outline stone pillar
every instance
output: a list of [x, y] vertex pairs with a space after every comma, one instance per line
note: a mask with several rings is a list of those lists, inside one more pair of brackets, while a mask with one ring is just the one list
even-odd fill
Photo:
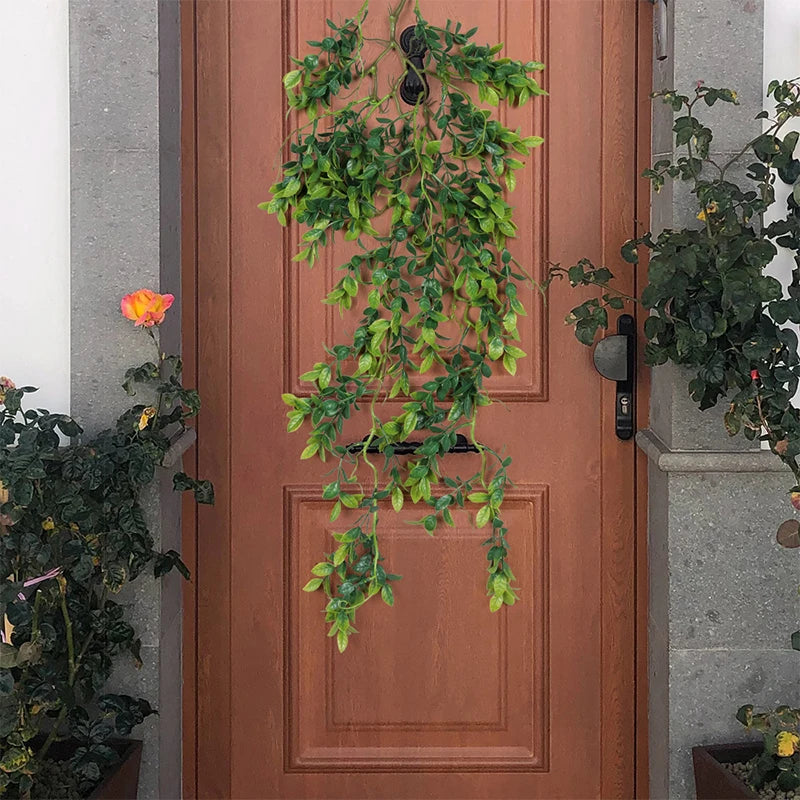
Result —
[[[773, 455], [741, 437], [729, 438], [722, 427], [722, 407], [699, 413], [687, 393], [688, 375], [669, 365], [653, 371], [650, 428], [636, 437], [649, 456], [650, 662], [650, 703], [649, 714], [651, 798], [694, 798], [690, 747], [698, 744], [741, 740], [747, 736], [734, 717], [737, 707], [748, 702], [767, 707], [796, 700], [799, 655], [790, 650], [789, 635], [797, 626], [797, 556], [774, 543], [777, 525], [789, 515], [786, 493], [792, 478]], [[714, 155], [729, 157], [760, 132], [760, 122], [752, 119], [762, 109], [763, 0], [669, 0], [669, 40], [667, 60], [654, 64], [654, 89], [675, 88], [687, 95], [699, 80], [738, 91], [741, 106], [720, 105], [700, 110], [715, 132]], [[676, 186], [653, 196], [652, 224], [654, 231], [693, 223], [696, 209], [684, 191]], [[653, 110], [653, 160], [672, 155], [672, 111], [657, 101]]]
[[[120, 386], [125, 368], [153, 358], [152, 343], [119, 314], [119, 300], [124, 294], [143, 287], [172, 292], [178, 299], [161, 334], [164, 348], [175, 353], [180, 348], [179, 154], [179, 47], [178, 2], [164, 0], [69, 0], [71, 141], [71, 411], [90, 434], [110, 425], [130, 401]], [[139, 797], [180, 797], [180, 642], [180, 578], [172, 575], [159, 584], [143, 575], [135, 592], [130, 593], [132, 619], [142, 639], [142, 669], [124, 662], [113, 677], [114, 688], [147, 698], [162, 714], [151, 718], [133, 734], [145, 738]], [[180, 548], [179, 498], [170, 492], [167, 476], [152, 490], [146, 505], [153, 535], [166, 548]]]

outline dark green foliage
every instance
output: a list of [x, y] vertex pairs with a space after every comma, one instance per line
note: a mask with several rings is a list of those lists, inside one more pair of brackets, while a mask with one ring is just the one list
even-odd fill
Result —
[[[678, 114], [674, 126], [676, 144], [686, 151], [674, 161], [661, 160], [644, 172], [658, 192], [668, 178], [688, 184], [698, 203], [698, 228], [670, 229], [624, 243], [621, 257], [630, 264], [638, 261], [637, 248], [644, 247], [649, 255], [648, 282], [639, 301], [652, 315], [645, 321], [645, 361], [653, 366], [671, 362], [695, 371], [688, 390], [701, 409], [711, 408], [723, 397], [730, 401], [724, 423], [731, 436], [742, 432], [747, 438], [764, 440], [794, 473], [796, 483], [800, 483], [800, 412], [790, 403], [800, 384], [800, 363], [796, 333], [783, 327], [787, 322], [800, 323], [800, 211], [795, 197], [800, 194], [800, 162], [795, 157], [798, 133], [781, 133], [788, 122], [800, 115], [800, 81], [776, 82], [769, 85], [769, 94], [777, 104], [773, 119], [765, 112], [758, 117], [769, 120], [768, 129], [722, 165], [708, 154], [713, 132], [696, 117], [698, 104], [737, 103], [735, 92], [698, 85], [692, 98], [669, 91], [656, 94]], [[574, 309], [569, 318], [580, 340], [589, 345], [608, 323], [606, 308], [619, 308], [632, 299], [612, 289], [613, 273], [584, 262], [574, 268], [553, 267], [549, 280], [566, 276], [573, 286], [596, 285], [604, 291]], [[763, 273], [777, 252], [777, 245], [794, 251], [797, 264], [787, 296], [778, 281]], [[785, 219], [762, 226], [763, 213], [774, 205], [776, 178], [795, 184]], [[746, 167], [746, 177], [735, 179], [730, 172], [737, 167]]]
[[[0, 576], [0, 622], [5, 613], [7, 642], [0, 644], [0, 795], [7, 797], [84, 797], [118, 758], [107, 739], [127, 735], [153, 711], [144, 699], [101, 693], [117, 660], [124, 657], [139, 662], [140, 641], [124, 605], [115, 599], [118, 592], [149, 569], [160, 577], [174, 567], [188, 577], [188, 572], [176, 551], [156, 552], [141, 503], [142, 491], [151, 484], [175, 434], [185, 429], [185, 420], [200, 408], [196, 395], [180, 385], [180, 359], [161, 357], [158, 368], [152, 363], [127, 371], [125, 388], [132, 393], [137, 384], [156, 399], [154, 406], [136, 405], [121, 416], [115, 427], [83, 441], [79, 425], [68, 416], [24, 408], [23, 399], [34, 389], [0, 387]], [[48, 756], [52, 743], [62, 738], [76, 739], [80, 745], [67, 764], [57, 764]], [[204, 500], [212, 500], [211, 486], [184, 476], [184, 483]], [[76, 438], [68, 445], [59, 434]]]
[[[674, 123], [675, 142], [685, 152], [674, 160], [661, 160], [643, 173], [658, 192], [669, 179], [687, 184], [697, 201], [697, 226], [642, 236], [623, 245], [621, 254], [626, 263], [637, 264], [639, 247], [648, 254], [648, 280], [639, 301], [650, 313], [644, 324], [646, 361], [651, 367], [671, 362], [694, 371], [687, 389], [702, 410], [713, 407], [723, 398], [729, 403], [723, 422], [729, 434], [768, 442], [771, 449], [794, 473], [791, 503], [800, 510], [800, 410], [791, 404], [800, 384], [800, 360], [797, 335], [785, 323], [800, 323], [800, 161], [794, 156], [800, 137], [797, 132], [782, 133], [786, 124], [800, 116], [800, 79], [769, 84], [768, 94], [775, 102], [774, 117], [765, 111], [758, 115], [768, 128], [722, 165], [709, 155], [713, 132], [696, 117], [696, 108], [718, 102], [738, 103], [735, 92], [698, 85], [692, 98], [669, 91], [656, 94], [678, 114]], [[745, 725], [764, 733], [765, 752], [754, 761], [751, 781], [757, 789], [775, 778], [783, 791], [800, 787], [799, 711], [783, 707], [769, 714], [754, 715], [752, 706], [743, 706], [736, 717]], [[547, 282], [566, 277], [572, 286], [597, 286], [603, 291], [574, 309], [568, 318], [581, 342], [589, 345], [608, 324], [607, 308], [617, 309], [633, 299], [612, 288], [613, 273], [584, 261], [568, 269], [554, 265]], [[794, 252], [795, 266], [788, 292], [764, 271], [781, 246]], [[793, 186], [784, 218], [766, 225], [762, 215], [776, 203], [774, 186], [776, 178]], [[792, 634], [792, 648], [800, 650], [800, 631]], [[733, 178], [732, 169], [745, 167], [745, 177]], [[793, 539], [779, 536], [779, 542], [791, 547]]]
[[[296, 68], [283, 77], [291, 108], [305, 113], [309, 120], [290, 137], [289, 154], [266, 208], [286, 224], [289, 214], [306, 228], [296, 260], [315, 264], [320, 250], [339, 236], [358, 245], [357, 253], [339, 267], [341, 275], [326, 299], [343, 313], [360, 308], [351, 343], [337, 344], [300, 379], [313, 387], [309, 397], [286, 396], [290, 432], [310, 422], [310, 435], [302, 457], [336, 462], [322, 496], [333, 502], [332, 520], [345, 508], [359, 513], [336, 538], [337, 548], [314, 567], [306, 591], [323, 590], [329, 598], [325, 614], [341, 651], [346, 647], [358, 607], [378, 593], [391, 606], [395, 576], [383, 568], [378, 535], [378, 509], [390, 503], [399, 512], [407, 498], [430, 507], [417, 523], [432, 535], [440, 524], [454, 525], [452, 509], [477, 504], [477, 526], [488, 526], [488, 593], [492, 611], [516, 600], [501, 505], [509, 480], [506, 470], [510, 460], [475, 438], [478, 409], [490, 402], [484, 383], [496, 363], [513, 375], [524, 353], [518, 346], [517, 318], [525, 313], [516, 288], [529, 278], [505, 246], [517, 231], [503, 189], [513, 190], [522, 161], [542, 140], [508, 128], [472, 100], [466, 89], [475, 85], [479, 102], [522, 104], [544, 93], [530, 74], [543, 66], [497, 56], [503, 45], [480, 45], [473, 41], [476, 32], [448, 21], [444, 27], [433, 26], [417, 13], [416, 37], [428, 47], [423, 67], [431, 90], [414, 108], [401, 105], [398, 76], [405, 69], [396, 39], [396, 25], [404, 0], [391, 13], [383, 49], [368, 63], [362, 55], [366, 2], [357, 16], [339, 25], [329, 20], [330, 36], [311, 44], [318, 52], [293, 60]], [[481, 452], [481, 468], [466, 479], [445, 477], [441, 460], [463, 428]], [[339, 439], [344, 422], [363, 408], [368, 432], [361, 449], [349, 451]], [[393, 448], [416, 432], [429, 434], [411, 457], [399, 457]], [[400, 414], [379, 416], [379, 403], [386, 396], [405, 400]], [[387, 94], [379, 94], [379, 69], [384, 64], [393, 77]], [[412, 387], [412, 381], [431, 370], [435, 376]], [[373, 462], [367, 450], [370, 445], [382, 455]]]

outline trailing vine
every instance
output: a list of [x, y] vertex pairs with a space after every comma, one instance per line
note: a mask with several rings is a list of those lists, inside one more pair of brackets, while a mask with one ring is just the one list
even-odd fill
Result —
[[[712, 131], [701, 119], [697, 109], [720, 102], [738, 104], [736, 92], [698, 84], [690, 96], [670, 90], [655, 94], [676, 112], [673, 131], [680, 154], [675, 160], [660, 160], [644, 173], [658, 192], [669, 178], [687, 185], [697, 202], [697, 225], [676, 230], [666, 229], [655, 237], [650, 233], [624, 244], [621, 255], [628, 263], [637, 264], [639, 246], [649, 251], [648, 282], [639, 300], [651, 314], [645, 322], [645, 362], [652, 367], [669, 362], [695, 370], [687, 388], [701, 409], [709, 409], [722, 400], [729, 404], [723, 420], [728, 433], [767, 442], [773, 453], [792, 471], [795, 485], [790, 489], [791, 504], [800, 510], [800, 410], [792, 403], [800, 384], [800, 359], [797, 333], [786, 323], [800, 324], [800, 161], [795, 156], [800, 133], [784, 129], [800, 115], [800, 79], [770, 83], [767, 95], [774, 100], [775, 110], [758, 114], [765, 130], [723, 163], [711, 155]], [[575, 307], [567, 318], [580, 341], [589, 345], [608, 324], [608, 309], [618, 309], [631, 299], [610, 286], [613, 272], [584, 259], [570, 268], [552, 267], [548, 281], [566, 277], [572, 286], [600, 286], [602, 293]], [[795, 264], [789, 289], [763, 272], [777, 254], [777, 246], [793, 251]], [[785, 217], [766, 224], [763, 215], [776, 204], [775, 179], [792, 186]], [[786, 546], [800, 547], [800, 521], [789, 520], [780, 527], [779, 541]]]
[[[543, 66], [498, 56], [503, 45], [478, 45], [476, 33], [448, 20], [443, 28], [427, 23], [416, 6], [414, 36], [426, 48], [421, 70], [403, 58], [396, 29], [407, 0], [389, 11], [387, 39], [367, 38], [363, 28], [369, 3], [340, 25], [328, 19], [329, 36], [307, 43], [317, 51], [297, 60], [283, 80], [291, 109], [307, 120], [290, 135], [289, 157], [264, 207], [286, 225], [290, 217], [307, 228], [294, 260], [312, 265], [337, 235], [356, 244], [358, 252], [339, 267], [343, 274], [325, 299], [344, 313], [363, 306], [351, 343], [335, 344], [301, 379], [314, 387], [309, 398], [286, 394], [289, 432], [311, 423], [303, 458], [331, 459], [333, 466], [322, 496], [332, 502], [331, 520], [337, 520], [343, 508], [357, 510], [357, 519], [335, 536], [336, 548], [315, 565], [305, 591], [323, 591], [328, 598], [325, 617], [341, 651], [346, 648], [358, 608], [378, 593], [389, 606], [394, 602], [392, 583], [399, 578], [385, 569], [379, 539], [379, 515], [390, 504], [399, 513], [407, 501], [427, 506], [425, 515], [413, 522], [433, 535], [439, 525], [454, 525], [453, 509], [477, 505], [476, 526], [487, 526], [488, 594], [492, 612], [517, 600], [502, 509], [511, 459], [475, 437], [478, 410], [492, 402], [484, 385], [496, 363], [513, 375], [524, 352], [519, 346], [518, 317], [525, 314], [517, 286], [529, 276], [506, 247], [517, 231], [504, 192], [514, 190], [521, 159], [543, 140], [510, 129], [474, 101], [468, 90], [476, 86], [478, 103], [522, 105], [543, 91], [531, 75]], [[480, 467], [466, 479], [444, 475], [442, 461], [462, 431], [480, 455]], [[414, 106], [404, 105], [399, 92], [406, 69], [423, 72], [430, 89]], [[343, 423], [363, 407], [369, 417], [369, 433], [356, 447], [340, 441]], [[429, 434], [406, 456], [397, 450], [415, 431]], [[401, 413], [379, 414], [386, 400], [403, 400]], [[427, 380], [417, 383], [415, 377], [431, 372]]]

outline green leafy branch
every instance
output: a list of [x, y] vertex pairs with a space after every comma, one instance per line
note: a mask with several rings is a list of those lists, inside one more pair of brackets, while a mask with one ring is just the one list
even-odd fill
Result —
[[[800, 385], [800, 359], [797, 334], [786, 323], [800, 324], [800, 161], [795, 155], [800, 134], [783, 130], [800, 115], [800, 79], [771, 83], [767, 89], [776, 110], [758, 114], [766, 129], [722, 164], [710, 155], [714, 132], [698, 117], [698, 109], [718, 102], [738, 104], [736, 92], [698, 84], [692, 96], [666, 91], [656, 94], [677, 113], [673, 129], [680, 154], [674, 159], [660, 160], [644, 173], [658, 192], [669, 179], [687, 185], [697, 204], [699, 225], [643, 236], [625, 243], [620, 254], [627, 263], [636, 264], [640, 247], [648, 254], [648, 281], [638, 301], [650, 314], [644, 324], [646, 364], [655, 366], [670, 362], [695, 371], [687, 389], [702, 410], [711, 408], [724, 399], [728, 406], [723, 421], [729, 434], [765, 442], [793, 473], [795, 485], [790, 490], [791, 505], [800, 510], [800, 410], [792, 403]], [[580, 341], [589, 345], [608, 324], [608, 309], [619, 309], [633, 299], [613, 289], [613, 272], [584, 260], [569, 269], [553, 266], [547, 281], [566, 278], [574, 287], [597, 286], [602, 291], [573, 309], [567, 318]], [[788, 290], [764, 272], [781, 247], [794, 253], [795, 265]], [[775, 180], [792, 185], [785, 217], [765, 225], [764, 214], [775, 205]], [[793, 519], [781, 524], [777, 540], [786, 547], [800, 547], [800, 521]], [[800, 631], [791, 640], [800, 650]]]
[[[427, 48], [423, 69], [432, 91], [413, 107], [402, 107], [398, 89], [406, 65], [396, 40], [396, 28], [405, 0], [389, 13], [389, 37], [369, 64], [363, 57], [366, 2], [356, 16], [339, 25], [328, 19], [329, 37], [308, 43], [319, 51], [292, 61], [297, 67], [284, 77], [291, 111], [304, 112], [309, 121], [290, 135], [289, 153], [269, 202], [261, 205], [286, 225], [290, 218], [307, 228], [295, 260], [315, 264], [321, 247], [330, 246], [338, 235], [357, 244], [358, 252], [338, 268], [342, 274], [325, 299], [343, 314], [366, 302], [350, 343], [335, 344], [300, 380], [312, 386], [309, 398], [285, 394], [290, 432], [310, 423], [310, 434], [301, 458], [333, 459], [332, 478], [322, 496], [333, 503], [331, 520], [348, 508], [358, 515], [344, 532], [333, 535], [338, 546], [314, 567], [306, 591], [323, 590], [327, 597], [326, 619], [341, 651], [346, 648], [358, 608], [374, 595], [393, 605], [395, 575], [384, 570], [379, 541], [379, 510], [389, 504], [398, 513], [407, 501], [428, 506], [427, 514], [414, 522], [433, 535], [439, 525], [454, 525], [453, 510], [477, 505], [476, 526], [487, 527], [488, 592], [492, 611], [517, 600], [502, 509], [511, 459], [476, 439], [477, 410], [491, 402], [484, 385], [496, 362], [513, 375], [525, 353], [519, 346], [518, 318], [526, 314], [517, 287], [529, 278], [505, 245], [517, 232], [503, 190], [513, 191], [522, 161], [543, 140], [509, 129], [473, 101], [466, 89], [474, 84], [480, 100], [494, 106], [502, 101], [521, 105], [544, 92], [530, 75], [543, 65], [496, 57], [503, 45], [485, 46], [472, 42], [477, 30], [462, 31], [460, 23], [434, 27], [416, 11], [415, 35]], [[445, 476], [441, 462], [462, 431], [480, 453], [480, 467], [466, 479]], [[369, 416], [369, 432], [356, 449], [339, 442], [344, 422], [364, 409]], [[379, 71], [392, 53], [397, 72], [386, 95], [379, 95]], [[429, 434], [409, 458], [394, 451], [417, 430]], [[379, 414], [386, 400], [403, 399], [400, 413]]]

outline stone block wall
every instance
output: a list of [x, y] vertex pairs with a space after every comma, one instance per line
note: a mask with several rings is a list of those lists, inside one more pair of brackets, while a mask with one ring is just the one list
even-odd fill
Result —
[[[125, 368], [153, 358], [152, 342], [120, 316], [119, 301], [124, 294], [143, 287], [174, 293], [177, 300], [162, 331], [163, 348], [175, 353], [180, 349], [179, 150], [179, 4], [174, 0], [69, 0], [71, 157], [71, 410], [90, 434], [110, 425], [130, 401], [120, 386]], [[134, 623], [142, 638], [142, 669], [124, 662], [113, 677], [115, 688], [148, 698], [162, 712], [136, 731], [145, 739], [140, 789], [140, 798], [178, 798], [181, 794], [180, 658], [181, 652], [180, 577], [171, 574], [161, 583], [142, 577], [138, 588], [128, 594]], [[171, 480], [167, 474], [148, 496], [147, 507], [150, 529], [165, 549], [180, 547], [179, 498], [170, 492]]]
[[[749, 702], [763, 706], [797, 702], [798, 654], [790, 649], [789, 634], [798, 627], [797, 554], [782, 549], [774, 542], [777, 525], [789, 515], [786, 493], [792, 479], [775, 457], [742, 437], [729, 438], [723, 429], [721, 408], [700, 413], [687, 395], [688, 374], [667, 365], [653, 371], [650, 430], [637, 438], [649, 455], [650, 655], [650, 757], [652, 798], [692, 798], [694, 793], [690, 750], [693, 745], [748, 738], [733, 716], [740, 705]], [[687, 94], [698, 81], [737, 90], [742, 105], [701, 109], [715, 131], [714, 154], [724, 160], [760, 132], [760, 122], [753, 119], [763, 106], [763, 0], [669, 0], [669, 58], [654, 65], [654, 90], [673, 87]], [[685, 192], [676, 187], [653, 197], [652, 222], [654, 230], [692, 223], [697, 210]], [[672, 111], [661, 104], [653, 108], [653, 159], [672, 155]]]

